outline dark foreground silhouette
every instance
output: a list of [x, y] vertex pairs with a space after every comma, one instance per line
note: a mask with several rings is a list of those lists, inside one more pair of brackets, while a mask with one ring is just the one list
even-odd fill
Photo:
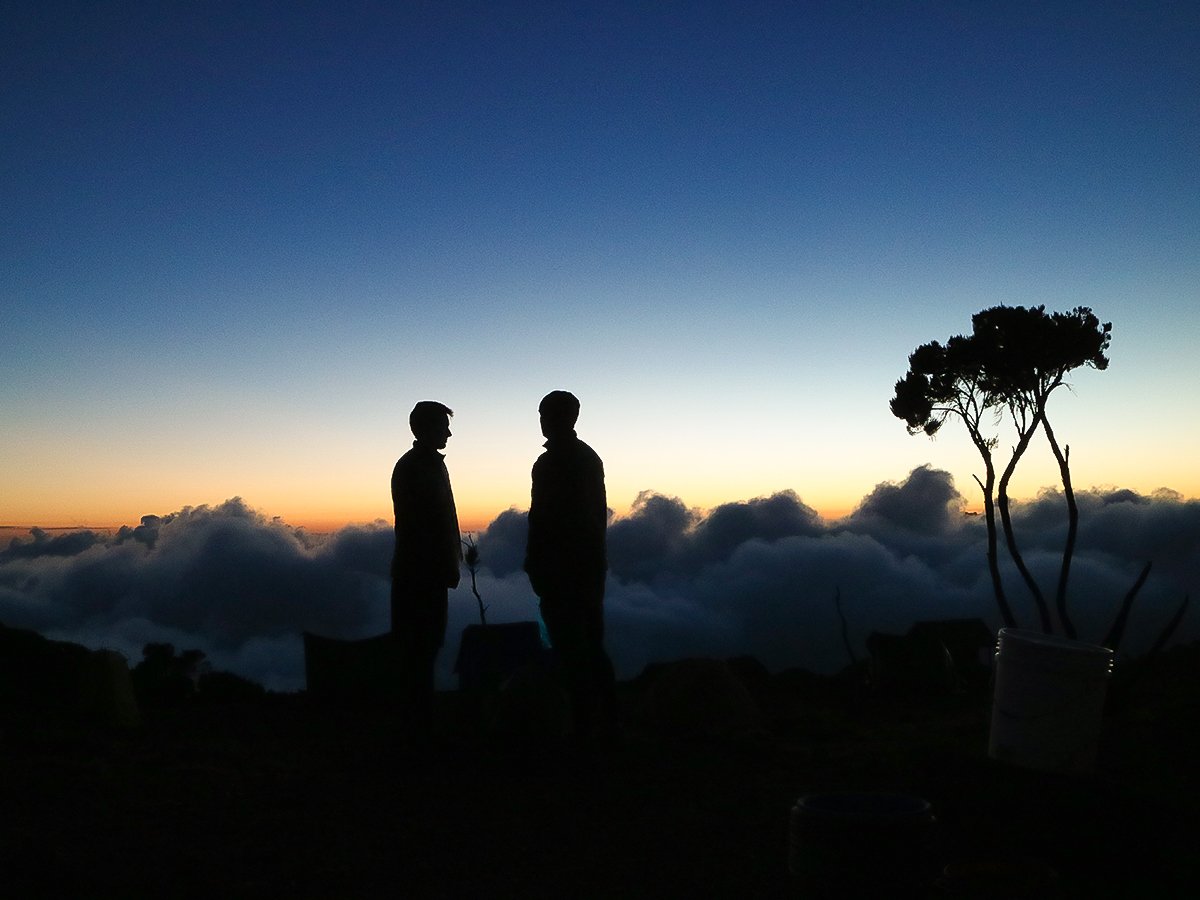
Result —
[[547, 442], [533, 467], [525, 571], [539, 600], [539, 607], [570, 699], [571, 713], [570, 731], [573, 742], [579, 744], [595, 738], [612, 739], [616, 726], [615, 674], [604, 644], [604, 598], [607, 569], [606, 535], [608, 514], [603, 464], [596, 452], [578, 437], [575, 428], [581, 407], [577, 398], [568, 391], [551, 391], [539, 404], [540, 428]]
[[462, 556], [458, 519], [448, 471], [442, 453], [451, 435], [449, 420], [454, 412], [437, 401], [420, 401], [408, 416], [414, 444], [396, 463], [389, 483], [394, 513], [395, 546], [391, 568], [391, 630], [401, 668], [402, 711], [413, 730], [427, 731], [432, 727], [435, 662], [444, 643], [448, 612], [448, 591], [459, 584]]
[[[19, 634], [6, 648], [0, 728], [0, 864], [6, 896], [190, 896], [773, 897], [796, 896], [788, 865], [792, 813], [799, 797], [838, 791], [897, 794], [925, 799], [936, 818], [929, 847], [932, 869], [1035, 872], [1049, 880], [1034, 897], [1194, 897], [1193, 853], [1200, 796], [1194, 714], [1200, 699], [1200, 644], [1168, 651], [1134, 679], [1114, 677], [1097, 772], [1072, 778], [1001, 766], [986, 759], [988, 692], [867, 690], [858, 671], [830, 679], [795, 670], [772, 675], [751, 660], [665, 663], [618, 687], [622, 745], [586, 754], [559, 753], [552, 705], [534, 680], [511, 695], [440, 692], [435, 699], [435, 743], [416, 752], [406, 745], [392, 706], [317, 702], [303, 694], [189, 700], [146, 709], [137, 728], [100, 727], [22, 690], [12, 671], [21, 654], [65, 653]], [[868, 843], [859, 857], [870, 867], [877, 847]], [[59, 696], [68, 686], [55, 683], [43, 696]]]

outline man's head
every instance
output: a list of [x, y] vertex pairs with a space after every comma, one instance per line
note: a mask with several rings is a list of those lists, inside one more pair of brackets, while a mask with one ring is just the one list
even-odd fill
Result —
[[419, 401], [410, 413], [409, 422], [411, 431], [416, 439], [437, 449], [444, 449], [451, 434], [448, 421], [453, 415], [453, 411], [443, 404], [435, 401]]
[[572, 434], [579, 415], [580, 403], [574, 395], [566, 391], [557, 390], [549, 393], [542, 400], [539, 406], [542, 433], [548, 439]]

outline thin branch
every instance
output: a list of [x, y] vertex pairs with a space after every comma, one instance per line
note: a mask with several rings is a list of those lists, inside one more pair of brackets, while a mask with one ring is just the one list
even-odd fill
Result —
[[841, 634], [843, 643], [851, 661], [852, 667], [857, 667], [857, 659], [852, 647], [849, 637], [848, 624], [842, 608], [840, 586], [835, 589], [835, 604], [841, 625]]
[[477, 601], [481, 623], [486, 627], [486, 611], [489, 607], [483, 603], [482, 599], [477, 587], [477, 573], [479, 562], [479, 553], [472, 534], [468, 533], [466, 538], [461, 541], [465, 550], [464, 559], [471, 576], [471, 589]]
[[1138, 578], [1124, 599], [1119, 611], [1112, 624], [1102, 644], [1116, 653], [1123, 637], [1130, 611], [1138, 593], [1147, 579], [1152, 567], [1152, 562], [1147, 562]]
[[1146, 655], [1147, 659], [1152, 658], [1160, 652], [1173, 634], [1182, 620], [1190, 602], [1190, 595], [1185, 594], [1183, 601], [1162, 631]]

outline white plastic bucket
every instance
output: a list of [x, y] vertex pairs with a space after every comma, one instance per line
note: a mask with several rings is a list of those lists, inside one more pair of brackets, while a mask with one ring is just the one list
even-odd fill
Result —
[[1108, 648], [1021, 629], [1001, 628], [998, 635], [988, 756], [997, 760], [1039, 770], [1077, 772], [1089, 769], [1095, 760], [1113, 654]]

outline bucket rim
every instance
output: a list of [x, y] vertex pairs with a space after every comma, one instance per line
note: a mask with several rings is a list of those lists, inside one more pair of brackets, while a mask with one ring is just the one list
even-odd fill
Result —
[[1005, 638], [1009, 638], [1010, 645], [1014, 643], [1018, 645], [1032, 645], [1043, 649], [1067, 652], [1084, 655], [1111, 658], [1113, 654], [1112, 649], [1103, 646], [1055, 635], [1022, 628], [1004, 627], [998, 631], [997, 644], [1001, 644]]

